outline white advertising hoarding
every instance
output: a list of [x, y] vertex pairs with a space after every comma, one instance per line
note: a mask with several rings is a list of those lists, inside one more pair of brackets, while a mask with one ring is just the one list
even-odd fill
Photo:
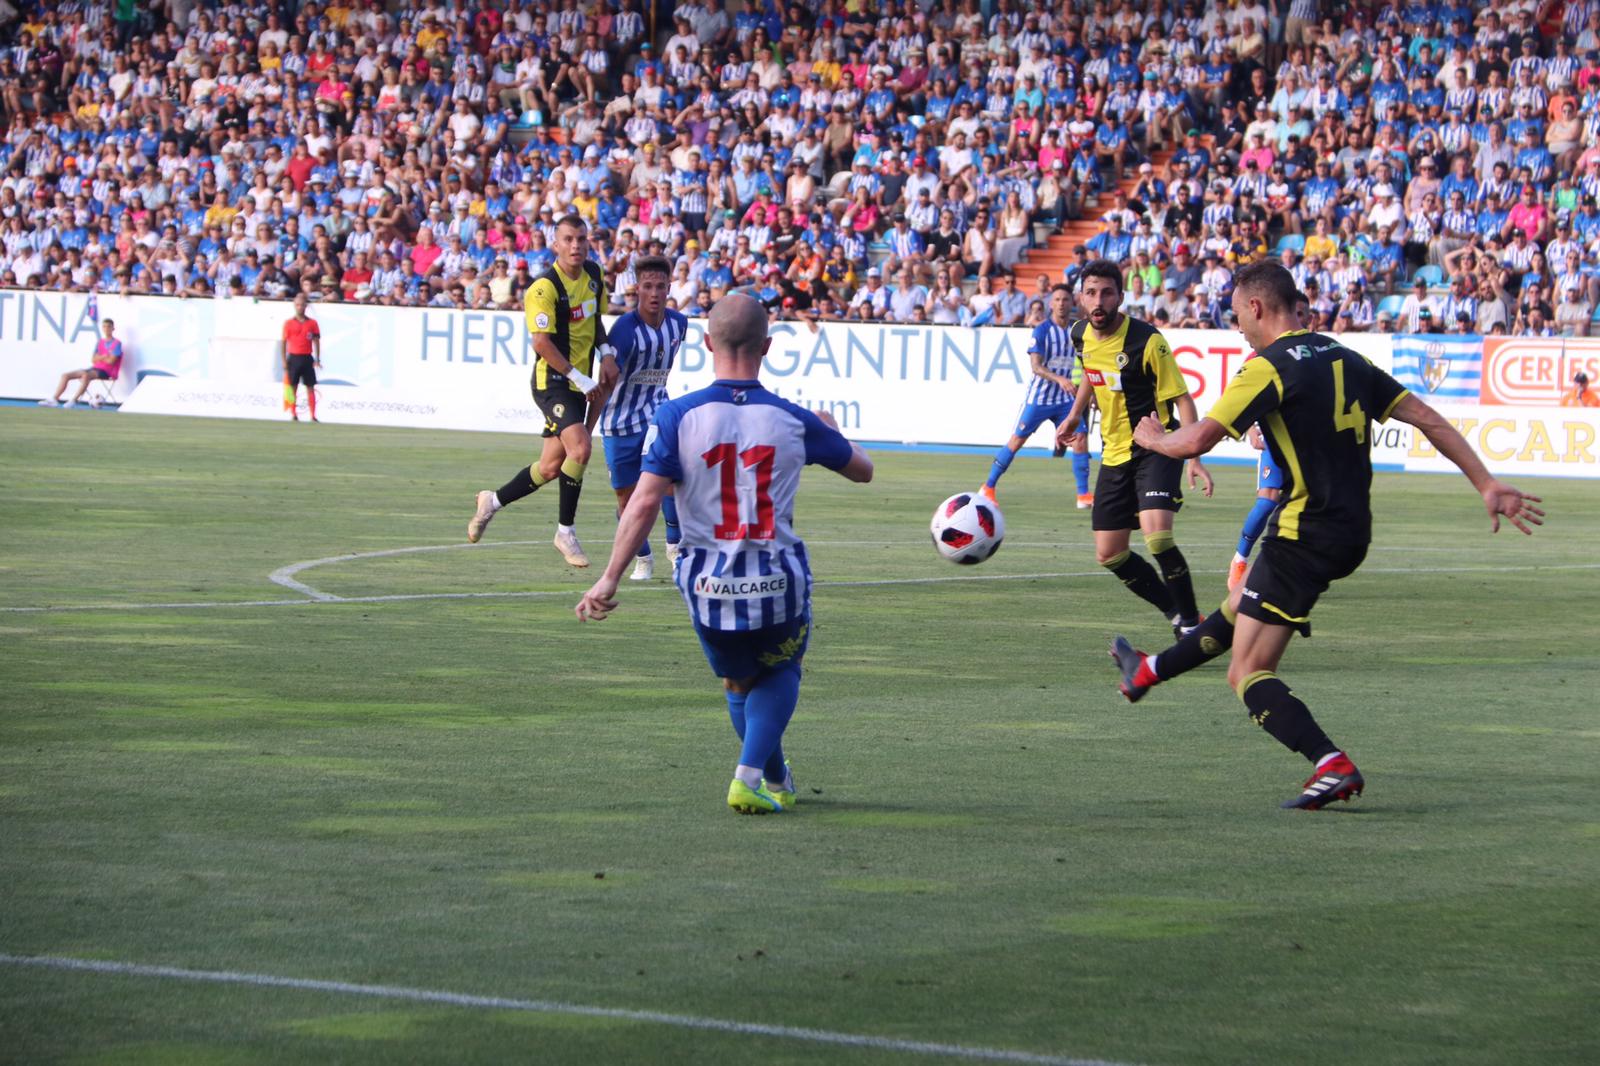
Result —
[[[1030, 374], [1027, 329], [925, 326], [776, 323], [762, 380], [774, 391], [807, 407], [829, 410], [854, 440], [995, 447], [1011, 433]], [[318, 415], [330, 422], [537, 433], [542, 423], [528, 392], [533, 356], [520, 313], [313, 305], [324, 338]], [[97, 301], [100, 316], [114, 318], [128, 353], [117, 391], [127, 411], [271, 419], [284, 417], [276, 343], [290, 305], [274, 302], [103, 296]], [[87, 365], [96, 334], [88, 296], [0, 291], [0, 395], [36, 399], [52, 393], [60, 373]], [[1462, 405], [1443, 408], [1497, 472], [1598, 476], [1591, 416]], [[1165, 332], [1202, 414], [1214, 403], [1249, 351], [1236, 332], [1173, 329]], [[1448, 468], [1406, 425], [1374, 426], [1374, 462], [1395, 469], [1436, 470]], [[676, 395], [704, 386], [713, 376], [701, 321], [692, 319], [669, 390]], [[1392, 366], [1392, 339], [1383, 335], [1346, 334], [1339, 338], [1385, 368]], [[1244, 459], [1255, 454], [1242, 442], [1225, 441], [1217, 455]], [[1051, 444], [1047, 425], [1029, 443], [1037, 448]]]

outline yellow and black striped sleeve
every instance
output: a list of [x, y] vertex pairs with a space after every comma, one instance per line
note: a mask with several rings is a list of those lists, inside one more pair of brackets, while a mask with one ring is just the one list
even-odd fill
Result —
[[1373, 413], [1373, 419], [1379, 422], [1386, 422], [1391, 416], [1394, 410], [1409, 392], [1407, 388], [1364, 356], [1360, 356], [1369, 368], [1369, 408]]
[[1282, 403], [1283, 385], [1277, 369], [1266, 359], [1259, 356], [1246, 362], [1240, 372], [1230, 381], [1222, 395], [1206, 416], [1220, 423], [1228, 434], [1235, 439], [1240, 438], [1249, 428]]
[[529, 287], [525, 295], [525, 312], [526, 326], [530, 333], [552, 335], [558, 333], [556, 293], [553, 282], [546, 278], [542, 277], [535, 280]]

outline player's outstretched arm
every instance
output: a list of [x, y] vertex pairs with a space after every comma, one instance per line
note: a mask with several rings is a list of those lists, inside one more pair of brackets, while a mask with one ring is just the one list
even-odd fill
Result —
[[1134, 429], [1134, 442], [1149, 450], [1175, 458], [1190, 459], [1207, 453], [1227, 435], [1220, 421], [1208, 417], [1185, 425], [1169, 433], [1155, 414], [1149, 414]]
[[[857, 443], [850, 442], [852, 456], [845, 466], [839, 468], [837, 472], [853, 482], [866, 483], [872, 480], [874, 468], [871, 458]], [[836, 420], [828, 411], [815, 411], [817, 418], [830, 428], [836, 431], [840, 430]]]
[[1537, 506], [1543, 499], [1522, 492], [1494, 478], [1462, 435], [1436, 410], [1413, 394], [1406, 394], [1394, 409], [1392, 417], [1411, 425], [1423, 433], [1438, 451], [1458, 467], [1480, 493], [1492, 522], [1492, 532], [1498, 532], [1502, 515], [1526, 535], [1533, 532], [1529, 525], [1542, 525], [1545, 512]]
[[671, 488], [671, 481], [657, 474], [643, 472], [626, 509], [620, 517], [611, 555], [605, 570], [576, 606], [575, 611], [580, 621], [603, 620], [617, 605], [616, 595], [622, 572], [634, 558], [656, 520], [663, 498]]

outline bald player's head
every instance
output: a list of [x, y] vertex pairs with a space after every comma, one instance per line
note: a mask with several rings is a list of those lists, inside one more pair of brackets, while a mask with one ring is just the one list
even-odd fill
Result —
[[721, 359], [753, 362], [757, 370], [768, 344], [767, 328], [768, 322], [766, 309], [759, 301], [744, 293], [733, 293], [720, 300], [709, 314], [707, 327], [709, 346], [715, 355]]

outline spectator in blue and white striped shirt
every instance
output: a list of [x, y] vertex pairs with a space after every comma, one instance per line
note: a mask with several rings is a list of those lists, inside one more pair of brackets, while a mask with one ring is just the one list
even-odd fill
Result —
[[[619, 376], [598, 417], [611, 484], [617, 495], [619, 513], [626, 508], [639, 479], [647, 431], [658, 407], [668, 399], [667, 380], [687, 331], [688, 320], [682, 313], [665, 307], [671, 272], [666, 258], [648, 255], [635, 263], [637, 307], [619, 318], [606, 335], [616, 351]], [[670, 494], [663, 502], [669, 558], [675, 559], [680, 536], [675, 507]], [[648, 537], [638, 551], [631, 580], [642, 581], [653, 578], [653, 559]]]

